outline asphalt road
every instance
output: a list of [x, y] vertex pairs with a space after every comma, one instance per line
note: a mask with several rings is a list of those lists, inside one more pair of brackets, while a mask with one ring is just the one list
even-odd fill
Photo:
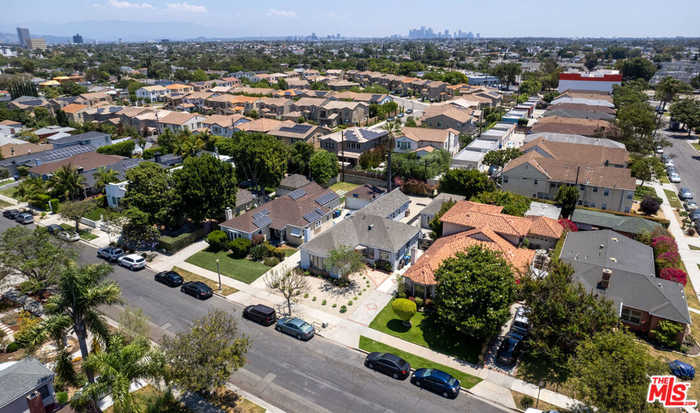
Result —
[[694, 194], [696, 200], [700, 199], [700, 154], [688, 143], [698, 139], [693, 135], [689, 140], [687, 133], [664, 130], [660, 133], [673, 145], [664, 149], [664, 153], [670, 155], [681, 178], [681, 183], [674, 184], [676, 188], [685, 187], [689, 188]]
[[[500, 408], [463, 393], [453, 401], [415, 387], [408, 380], [398, 381], [363, 367], [364, 355], [318, 336], [305, 343], [277, 332], [271, 327], [264, 327], [241, 319], [239, 324], [242, 333], [250, 337], [251, 343], [245, 368], [233, 374], [231, 382], [240, 388], [288, 412], [353, 412], [455, 412], [484, 413], [507, 412], [512, 410]], [[204, 316], [213, 308], [231, 312], [240, 319], [242, 307], [216, 296], [203, 302], [181, 293], [178, 288], [170, 288], [154, 281], [153, 272], [147, 269], [132, 272], [116, 265], [109, 277], [120, 285], [124, 304], [142, 309], [159, 331], [173, 333], [186, 330], [193, 321]], [[73, 245], [79, 250], [79, 260], [82, 264], [99, 262], [94, 248], [79, 242]], [[0, 232], [17, 224], [0, 216]], [[105, 311], [112, 314], [115, 309], [111, 308]]]

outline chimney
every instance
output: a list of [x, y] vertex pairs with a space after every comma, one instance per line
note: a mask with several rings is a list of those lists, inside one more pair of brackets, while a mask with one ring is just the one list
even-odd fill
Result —
[[609, 283], [612, 275], [612, 270], [605, 267], [602, 271], [602, 276], [598, 286], [601, 289], [606, 289], [609, 287]]
[[41, 395], [38, 391], [35, 391], [30, 394], [26, 396], [26, 398], [30, 413], [45, 413], [46, 411], [44, 407], [43, 402]]
[[370, 224], [369, 226], [368, 224], [368, 231], [373, 229], [374, 224]]
[[227, 221], [232, 219], [233, 217], [233, 212], [231, 208], [229, 207], [228, 206], [225, 210], [225, 216]]

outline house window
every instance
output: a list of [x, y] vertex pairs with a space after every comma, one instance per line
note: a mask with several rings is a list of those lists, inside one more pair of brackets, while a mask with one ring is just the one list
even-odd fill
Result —
[[38, 390], [41, 396], [42, 400], [48, 398], [50, 395], [50, 393], [48, 385], [41, 386]]
[[390, 261], [391, 259], [391, 253], [384, 251], [380, 250], [379, 253], [379, 257], [381, 260]]
[[597, 187], [593, 187], [592, 190], [592, 192], [596, 193], [598, 192], [598, 188]]
[[311, 260], [311, 266], [318, 269], [325, 269], [325, 262], [324, 264], [325, 258], [312, 255], [310, 256]]
[[603, 203], [601, 207], [601, 209], [606, 210], [607, 208], [607, 204], [605, 203]]
[[580, 189], [581, 191], [585, 191], [585, 186], [584, 185], [580, 185]]
[[622, 308], [620, 319], [630, 324], [637, 325], [641, 325], [642, 316], [642, 312], [640, 311], [628, 308]]
[[503, 176], [503, 181], [504, 183], [508, 183], [508, 176], [503, 175], [505, 176]]
[[627, 195], [627, 199], [633, 199], [633, 194], [631, 193]]
[[536, 185], [538, 184], [538, 180], [536, 178], [534, 181], [535, 186]]
[[609, 190], [605, 190], [604, 192], [604, 196], [609, 196]]

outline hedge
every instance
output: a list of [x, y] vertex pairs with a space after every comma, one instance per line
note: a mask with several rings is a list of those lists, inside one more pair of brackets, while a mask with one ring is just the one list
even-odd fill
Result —
[[97, 152], [102, 154], [119, 155], [121, 156], [130, 157], [135, 147], [136, 142], [132, 140], [126, 140], [128, 141], [121, 142], [111, 145], [101, 147], [97, 149]]
[[172, 254], [204, 237], [207, 233], [206, 228], [201, 228], [191, 232], [186, 232], [174, 237], [162, 235], [159, 240], [158, 248], [166, 251], [171, 254]]
[[154, 158], [156, 153], [161, 152], [161, 154], [163, 150], [158, 146], [154, 146], [152, 147], [144, 150], [142, 156], [143, 159], [150, 159]]

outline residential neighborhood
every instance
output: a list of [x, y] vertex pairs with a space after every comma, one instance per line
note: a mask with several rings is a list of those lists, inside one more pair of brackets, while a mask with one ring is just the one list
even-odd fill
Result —
[[[382, 4], [357, 3], [365, 15], [329, 4], [230, 5], [212, 0], [180, 3], [105, 1], [83, 8], [40, 0], [36, 7], [11, 0], [5, 12], [14, 32], [0, 35], [0, 413], [99, 412], [494, 412], [699, 412], [700, 384], [700, 214], [695, 196], [700, 193], [700, 52], [695, 5], [666, 4], [658, 19], [629, 15], [629, 4], [608, 5], [626, 25], [614, 24], [565, 3], [567, 26], [541, 15], [542, 5], [486, 4], [480, 6], [405, 4], [398, 10]], [[492, 17], [491, 22], [453, 20], [476, 11]], [[437, 27], [408, 28], [408, 12]], [[663, 30], [650, 28], [672, 12], [677, 22]]]

